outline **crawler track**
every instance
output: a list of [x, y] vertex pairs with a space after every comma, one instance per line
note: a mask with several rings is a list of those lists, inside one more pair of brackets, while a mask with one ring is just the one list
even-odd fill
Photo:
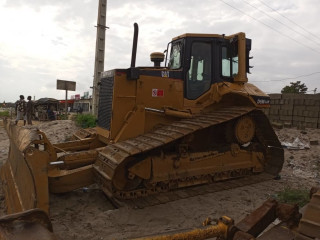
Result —
[[[99, 154], [98, 159], [94, 165], [96, 180], [102, 189], [113, 202], [117, 205], [125, 204], [134, 207], [144, 207], [193, 196], [209, 192], [214, 192], [267, 180], [275, 176], [280, 172], [283, 162], [283, 150], [267, 118], [261, 111], [251, 107], [226, 107], [217, 110], [211, 113], [203, 114], [191, 119], [184, 119], [161, 127], [153, 131], [137, 137], [106, 146]], [[134, 189], [118, 190], [113, 186], [124, 180], [121, 169], [126, 169], [127, 166], [138, 163], [142, 156], [154, 155], [157, 154], [168, 145], [177, 145], [180, 140], [193, 134], [197, 134], [201, 131], [208, 131], [210, 128], [218, 131], [222, 124], [231, 123], [236, 119], [249, 114], [253, 117], [256, 123], [256, 141], [259, 142], [259, 151], [263, 152], [264, 156], [264, 174], [253, 174], [252, 169], [242, 168], [226, 171], [222, 170], [183, 178], [172, 178], [165, 181], [158, 182], [151, 187], [146, 187], [142, 184], [138, 185]], [[236, 180], [227, 181], [201, 186], [179, 190], [171, 191], [182, 186], [188, 186], [199, 185], [223, 180], [234, 179]]]
[[274, 176], [266, 173], [241, 177], [224, 181], [216, 182], [209, 184], [179, 189], [174, 190], [160, 193], [156, 193], [142, 198], [134, 198], [125, 200], [110, 196], [109, 198], [115, 207], [119, 208], [125, 206], [131, 208], [143, 208], [156, 205], [163, 204], [174, 201], [188, 198], [217, 192], [231, 189], [255, 184], [274, 179]]

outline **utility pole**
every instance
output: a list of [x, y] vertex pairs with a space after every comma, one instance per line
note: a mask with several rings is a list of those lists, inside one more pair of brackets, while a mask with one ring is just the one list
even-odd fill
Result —
[[97, 23], [96, 48], [95, 55], [94, 78], [93, 81], [93, 92], [92, 97], [93, 95], [93, 101], [92, 112], [97, 118], [98, 114], [99, 94], [100, 87], [99, 84], [101, 74], [104, 70], [105, 45], [105, 32], [108, 27], [106, 25], [106, 18], [107, 0], [99, 0], [98, 14]]

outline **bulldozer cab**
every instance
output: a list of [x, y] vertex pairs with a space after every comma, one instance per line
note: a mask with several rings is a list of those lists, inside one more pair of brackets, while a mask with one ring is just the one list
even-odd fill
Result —
[[185, 34], [173, 39], [173, 41], [169, 44], [171, 47], [170, 56], [168, 66], [170, 70], [181, 70], [184, 81], [184, 96], [186, 99], [193, 100], [198, 98], [208, 91], [212, 84], [225, 81], [230, 82], [239, 81], [246, 82], [247, 78], [246, 73], [249, 72], [249, 53], [251, 49], [251, 40], [245, 38], [244, 33], [240, 33], [232, 36], [200, 34]]
[[[99, 134], [102, 141], [108, 143], [110, 139], [115, 142], [148, 132], [157, 125], [169, 122], [177, 118], [187, 118], [194, 114], [200, 113], [204, 109], [221, 100], [222, 96], [234, 92], [242, 92], [243, 96], [240, 102], [245, 101], [244, 105], [248, 105], [247, 91], [242, 86], [248, 81], [247, 74], [249, 67], [249, 54], [251, 47], [251, 40], [245, 38], [245, 33], [239, 33], [229, 36], [213, 34], [193, 34], [187, 33], [174, 38], [168, 45], [165, 65], [160, 67], [160, 62], [164, 60], [164, 54], [156, 52], [149, 55], [154, 63], [153, 67], [135, 67], [135, 59], [137, 47], [134, 43], [131, 68], [125, 69], [116, 69], [107, 71], [102, 74], [100, 89], [100, 99], [98, 115], [98, 122]], [[223, 84], [227, 87], [220, 86], [217, 89], [218, 84]]]

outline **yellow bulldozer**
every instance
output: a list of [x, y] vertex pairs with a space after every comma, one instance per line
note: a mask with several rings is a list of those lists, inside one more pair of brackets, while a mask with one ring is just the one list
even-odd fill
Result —
[[1, 168], [1, 176], [8, 214], [36, 208], [49, 212], [49, 192], [60, 193], [97, 183], [108, 197], [120, 200], [140, 198], [185, 187], [263, 173], [271, 177], [277, 176], [282, 168], [284, 157], [283, 149], [267, 118], [262, 110], [270, 105], [270, 97], [248, 82], [249, 65], [251, 42], [242, 32], [230, 36], [213, 34], [184, 34], [172, 39], [164, 53], [156, 52], [151, 54], [152, 67], [135, 67], [139, 26], [135, 23], [131, 68], [109, 70], [101, 74], [97, 128], [77, 132], [73, 141], [51, 144], [44, 133], [38, 130], [18, 127], [8, 120], [4, 123], [10, 139], [10, 148], [7, 162]]

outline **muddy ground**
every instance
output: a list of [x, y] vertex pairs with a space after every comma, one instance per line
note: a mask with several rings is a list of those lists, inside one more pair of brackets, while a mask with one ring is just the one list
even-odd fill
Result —
[[[274, 196], [280, 191], [286, 188], [308, 189], [312, 186], [320, 183], [320, 145], [310, 145], [310, 149], [300, 150], [285, 150], [285, 161], [280, 180], [272, 180], [243, 187], [202, 195], [142, 209], [134, 209], [126, 207], [115, 209], [101, 191], [95, 185], [66, 194], [50, 196], [50, 216], [56, 236], [60, 239], [91, 239], [95, 240], [106, 239], [127, 239], [197, 227], [201, 225], [202, 221], [208, 217], [217, 218], [223, 215], [228, 215], [238, 221], [260, 205], [267, 199]], [[52, 142], [58, 142], [65, 141], [77, 128], [72, 121], [53, 121], [36, 125], [44, 131]], [[320, 142], [320, 129], [312, 129], [300, 130], [286, 129], [275, 130], [281, 141], [293, 142], [297, 136], [303, 143], [313, 143]], [[0, 121], [0, 163], [6, 160], [10, 142]], [[4, 198], [2, 192], [0, 196], [2, 214], [4, 214]]]

